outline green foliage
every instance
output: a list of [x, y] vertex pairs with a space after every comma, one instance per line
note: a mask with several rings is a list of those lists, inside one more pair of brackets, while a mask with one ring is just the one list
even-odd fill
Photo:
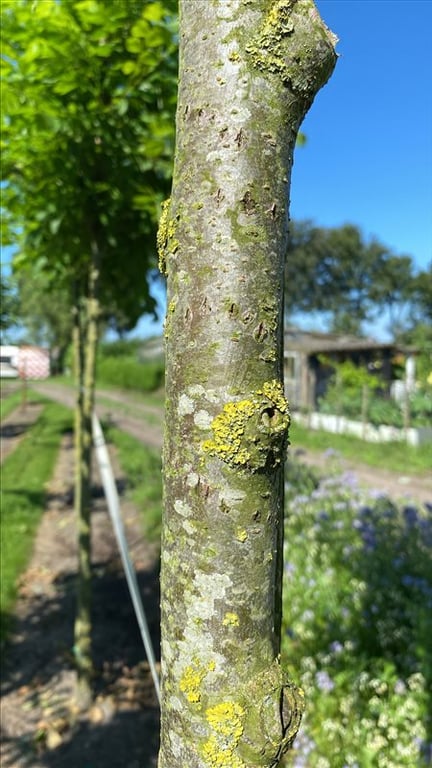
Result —
[[285, 467], [285, 499], [292, 499], [300, 493], [311, 493], [319, 486], [319, 480], [315, 471], [311, 468], [297, 460], [289, 454], [289, 457]]
[[417, 351], [415, 358], [416, 372], [416, 378], [422, 388], [427, 385], [432, 386], [432, 323], [430, 324], [425, 322], [416, 324], [402, 335], [399, 340], [401, 344], [405, 344], [414, 347]]
[[141, 353], [144, 342], [138, 339], [105, 342], [100, 345], [97, 368], [97, 383], [103, 385], [114, 386], [139, 392], [152, 392], [160, 388], [164, 383], [165, 368], [163, 359], [142, 359]]
[[410, 398], [410, 408], [411, 418], [413, 423], [421, 423], [430, 426], [432, 423], [432, 385], [429, 385], [415, 392]]
[[16, 324], [17, 320], [18, 306], [18, 302], [12, 281], [2, 274], [0, 280], [0, 330], [3, 334]]
[[22, 442], [12, 454], [7, 457], [2, 467], [2, 525], [1, 548], [2, 577], [1, 582], [1, 637], [3, 642], [10, 620], [10, 614], [16, 595], [18, 577], [27, 564], [31, 551], [35, 533], [44, 508], [46, 495], [45, 484], [51, 477], [62, 433], [71, 428], [71, 413], [65, 408], [56, 404], [48, 403], [34, 426], [30, 429]]
[[97, 383], [119, 387], [123, 389], [130, 389], [139, 392], [151, 392], [157, 389], [163, 384], [164, 378], [164, 365], [160, 362], [142, 362], [137, 361], [136, 357], [123, 357], [119, 360], [117, 356], [111, 357], [102, 357], [98, 363], [97, 372]]
[[307, 705], [302, 730], [285, 764], [294, 768], [341, 768], [348, 766], [379, 768], [408, 768], [428, 765], [428, 716], [432, 678], [432, 647], [430, 643], [432, 628], [432, 518], [430, 508], [418, 509], [410, 506], [398, 508], [387, 499], [367, 497], [358, 490], [349, 476], [326, 478], [312, 494], [308, 490], [290, 499], [287, 508], [286, 530], [284, 628], [283, 653], [293, 671], [300, 670], [300, 683], [305, 690]]
[[[382, 424], [402, 428], [404, 425], [404, 418], [401, 406], [399, 404], [392, 400], [381, 398], [372, 398], [368, 404], [368, 407], [366, 417], [368, 421], [375, 426], [378, 426]], [[360, 411], [356, 413], [359, 415]]]
[[149, 294], [146, 275], [156, 264], [154, 242], [160, 200], [164, 198], [169, 181], [174, 131], [173, 118], [176, 89], [176, 35], [174, 2], [154, 0], [143, 4], [130, 0], [107, 4], [98, 0], [7, 2], [2, 3], [3, 56], [2, 61], [2, 106], [3, 198], [6, 240], [18, 247], [14, 260], [15, 268], [31, 263], [50, 276], [46, 287], [75, 284], [81, 296], [87, 293], [89, 264], [97, 251], [100, 298], [108, 315], [121, 314], [123, 327], [133, 327], [142, 312], [152, 310], [155, 304]]
[[[357, 366], [349, 360], [339, 364], [331, 363], [335, 370], [325, 394], [319, 401], [320, 412], [340, 415], [355, 420], [364, 419], [375, 426], [388, 425], [401, 428], [405, 425], [404, 404], [375, 393], [380, 389], [382, 382], [374, 375], [370, 373], [362, 366]], [[409, 411], [409, 426], [430, 426], [432, 414], [432, 404], [431, 387], [427, 386], [410, 394], [408, 403]]]
[[128, 339], [126, 340], [122, 339], [117, 341], [103, 342], [100, 345], [100, 353], [101, 357], [115, 357], [119, 358], [121, 364], [121, 359], [125, 357], [129, 357], [137, 354], [139, 349], [142, 344], [142, 341], [138, 339]]

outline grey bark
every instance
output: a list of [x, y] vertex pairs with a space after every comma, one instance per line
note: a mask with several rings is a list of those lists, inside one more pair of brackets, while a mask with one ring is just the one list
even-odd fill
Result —
[[283, 469], [289, 419], [282, 381], [283, 256], [286, 248], [290, 174], [297, 130], [318, 89], [326, 82], [335, 65], [334, 37], [323, 25], [311, 0], [184, 0], [180, 4], [180, 72], [175, 166], [172, 197], [164, 206], [158, 237], [161, 265], [168, 279], [168, 306], [165, 330], [167, 367], [166, 420], [164, 451], [164, 520], [162, 550], [162, 718], [159, 768], [247, 768], [276, 765], [296, 735], [303, 707], [302, 694], [288, 681], [279, 660], [281, 597], [283, 501]]

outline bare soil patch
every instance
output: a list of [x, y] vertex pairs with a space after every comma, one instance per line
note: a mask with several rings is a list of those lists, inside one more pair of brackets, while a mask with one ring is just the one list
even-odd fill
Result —
[[[39, 528], [31, 561], [20, 581], [14, 630], [3, 655], [2, 684], [2, 731], [1, 768], [153, 768], [156, 764], [159, 734], [159, 709], [106, 507], [97, 472], [94, 477], [92, 521], [94, 591], [93, 600], [93, 649], [95, 664], [95, 703], [87, 713], [78, 715], [71, 706], [74, 688], [73, 627], [77, 562], [75, 523], [73, 508], [73, 459], [72, 436], [67, 434], [63, 440], [55, 472], [49, 487], [47, 508]], [[158, 552], [143, 539], [137, 511], [124, 497], [125, 483], [112, 453], [116, 470], [116, 479], [122, 498], [122, 508], [127, 538], [134, 563], [156, 653], [159, 654]]]

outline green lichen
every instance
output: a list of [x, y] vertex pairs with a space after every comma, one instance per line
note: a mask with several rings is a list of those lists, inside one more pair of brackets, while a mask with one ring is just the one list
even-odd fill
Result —
[[239, 756], [250, 766], [260, 766], [277, 765], [285, 752], [291, 747], [300, 726], [305, 706], [303, 690], [295, 686], [289, 679], [276, 658], [269, 668], [263, 670], [249, 681], [240, 697], [246, 712], [243, 722], [242, 738], [237, 751]]
[[162, 203], [162, 208], [156, 240], [158, 257], [158, 264], [161, 274], [167, 276], [167, 261], [169, 254], [174, 254], [178, 249], [179, 243], [175, 236], [177, 221], [169, 216], [171, 200], [170, 198]]
[[287, 37], [292, 34], [294, 26], [291, 16], [294, 4], [293, 0], [278, 0], [271, 7], [265, 18], [261, 28], [253, 40], [246, 47], [246, 51], [250, 56], [254, 65], [262, 71], [277, 74], [285, 80], [290, 80], [284, 42]]
[[328, 80], [336, 61], [334, 46], [336, 38], [324, 25], [318, 15], [313, 0], [274, 0], [257, 33], [244, 48], [254, 66], [264, 73], [276, 75], [282, 82], [300, 95], [312, 99], [317, 91]]
[[171, 324], [172, 320], [176, 307], [177, 303], [176, 299], [171, 299], [168, 305], [164, 322], [164, 336], [167, 341], [170, 336]]
[[287, 434], [290, 421], [287, 402], [281, 382], [275, 380], [264, 383], [262, 388], [253, 392], [251, 398], [228, 402], [211, 423], [213, 438], [203, 442], [202, 448], [204, 452], [221, 459], [233, 469], [242, 468], [253, 472], [279, 465], [283, 460]]

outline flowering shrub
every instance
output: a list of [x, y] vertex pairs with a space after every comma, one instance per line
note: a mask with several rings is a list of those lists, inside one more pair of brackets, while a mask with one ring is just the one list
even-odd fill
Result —
[[408, 504], [399, 508], [384, 496], [362, 493], [351, 475], [324, 480], [314, 489], [302, 494], [288, 482], [285, 547], [283, 656], [292, 674], [306, 691], [307, 708], [301, 731], [284, 764], [293, 768], [411, 768], [432, 765], [431, 728], [432, 648], [432, 507], [427, 505], [420, 509]]

